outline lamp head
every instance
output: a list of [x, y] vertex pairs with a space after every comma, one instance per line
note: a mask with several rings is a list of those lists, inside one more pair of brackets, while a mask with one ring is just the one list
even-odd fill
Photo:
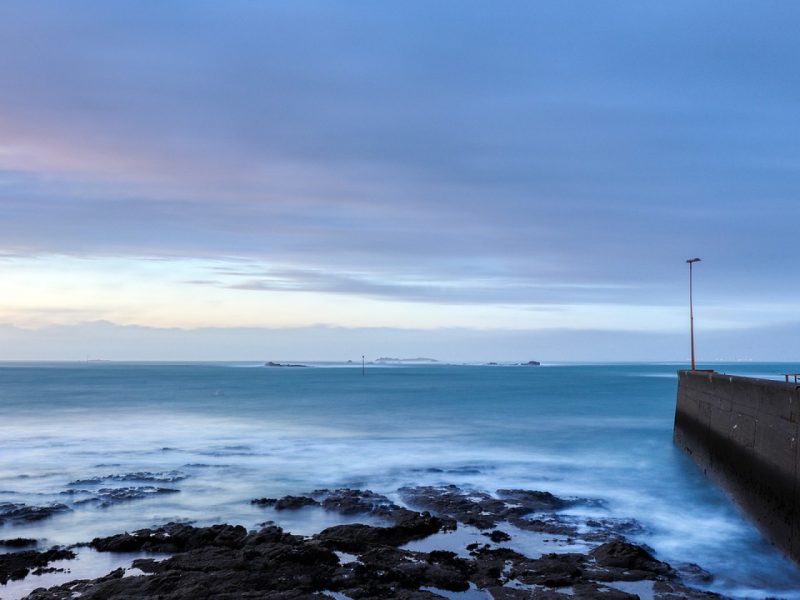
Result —
[[690, 264], [697, 262], [699, 262], [702, 260], [699, 258], [692, 258], [685, 261]]

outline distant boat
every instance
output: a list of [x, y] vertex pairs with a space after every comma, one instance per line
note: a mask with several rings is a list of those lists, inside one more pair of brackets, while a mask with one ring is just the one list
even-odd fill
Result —
[[541, 363], [538, 361], [532, 360], [525, 363], [521, 363], [522, 366], [540, 366]]

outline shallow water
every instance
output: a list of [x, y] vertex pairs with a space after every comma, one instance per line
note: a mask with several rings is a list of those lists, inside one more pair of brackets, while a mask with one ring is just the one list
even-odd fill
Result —
[[[88, 499], [103, 487], [146, 486], [173, 488], [181, 491], [102, 507], [90, 502], [40, 522], [0, 529], [0, 538], [24, 536], [44, 539], [43, 545], [66, 544], [179, 519], [206, 524], [225, 521], [251, 527], [274, 518], [292, 532], [306, 534], [347, 520], [315, 509], [280, 513], [248, 504], [251, 498], [305, 493], [319, 487], [366, 487], [393, 496], [402, 485], [453, 483], [492, 491], [503, 486], [541, 489], [561, 495], [600, 498], [604, 505], [576, 508], [570, 512], [638, 519], [647, 530], [635, 539], [652, 547], [660, 558], [673, 563], [696, 562], [716, 576], [709, 588], [735, 596], [800, 598], [800, 571], [774, 550], [671, 442], [678, 364], [562, 365], [535, 367], [412, 365], [358, 368], [281, 369], [239, 364], [147, 364], [79, 363], [71, 364], [0, 364], [0, 501], [39, 505]], [[776, 376], [797, 367], [777, 364], [714, 365], [722, 372]], [[164, 481], [112, 480], [69, 485], [80, 480], [153, 471]]]
[[61, 569], [61, 572], [51, 572], [38, 575], [30, 575], [22, 580], [11, 581], [4, 585], [0, 586], [0, 597], [4, 600], [16, 600], [24, 597], [39, 588], [48, 588], [61, 585], [74, 580], [95, 578], [120, 568], [126, 569], [124, 576], [135, 576], [143, 574], [140, 570], [130, 568], [130, 564], [136, 559], [143, 558], [164, 559], [165, 555], [141, 552], [115, 553], [100, 553], [87, 548], [78, 548], [75, 559], [53, 561], [47, 568]]

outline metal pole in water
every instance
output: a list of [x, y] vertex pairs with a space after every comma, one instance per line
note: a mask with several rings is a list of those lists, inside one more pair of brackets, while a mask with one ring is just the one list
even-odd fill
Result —
[[366, 375], [365, 374], [365, 358], [363, 354], [362, 356], [362, 376]]
[[689, 294], [690, 316], [690, 332], [691, 354], [691, 370], [695, 370], [695, 353], [694, 338], [693, 315], [693, 264], [702, 260], [699, 258], [691, 258], [686, 261], [689, 265]]

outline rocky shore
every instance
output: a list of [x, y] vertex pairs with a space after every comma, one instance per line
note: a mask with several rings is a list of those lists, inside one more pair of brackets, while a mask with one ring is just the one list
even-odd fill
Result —
[[[628, 520], [580, 518], [561, 511], [593, 500], [558, 497], [542, 491], [505, 489], [490, 493], [447, 486], [400, 488], [396, 501], [371, 491], [354, 489], [316, 490], [306, 495], [252, 499], [267, 515], [296, 510], [325, 510], [348, 516], [359, 515], [375, 524], [353, 523], [329, 527], [311, 536], [292, 535], [269, 520], [251, 532], [242, 526], [223, 524], [203, 528], [180, 522], [96, 539], [83, 545], [99, 552], [161, 552], [162, 558], [139, 558], [127, 569], [118, 569], [98, 579], [73, 581], [53, 588], [36, 590], [27, 597], [32, 600], [97, 600], [158, 599], [162, 600], [247, 599], [288, 600], [333, 598], [359, 600], [460, 598], [568, 600], [590, 599], [629, 600], [637, 598], [701, 600], [722, 597], [693, 587], [691, 583], [710, 580], [711, 576], [695, 564], [670, 565], [657, 559], [650, 550], [625, 538], [637, 531], [638, 523]], [[0, 583], [22, 577], [57, 560], [73, 559], [77, 548], [54, 548], [44, 551], [23, 549], [34, 540], [0, 540], [15, 552], [0, 555]], [[539, 534], [556, 549], [564, 545], [583, 547], [585, 551], [548, 552], [527, 556], [512, 548], [514, 537], [528, 532]], [[481, 540], [458, 547], [457, 531], [479, 531]]]

